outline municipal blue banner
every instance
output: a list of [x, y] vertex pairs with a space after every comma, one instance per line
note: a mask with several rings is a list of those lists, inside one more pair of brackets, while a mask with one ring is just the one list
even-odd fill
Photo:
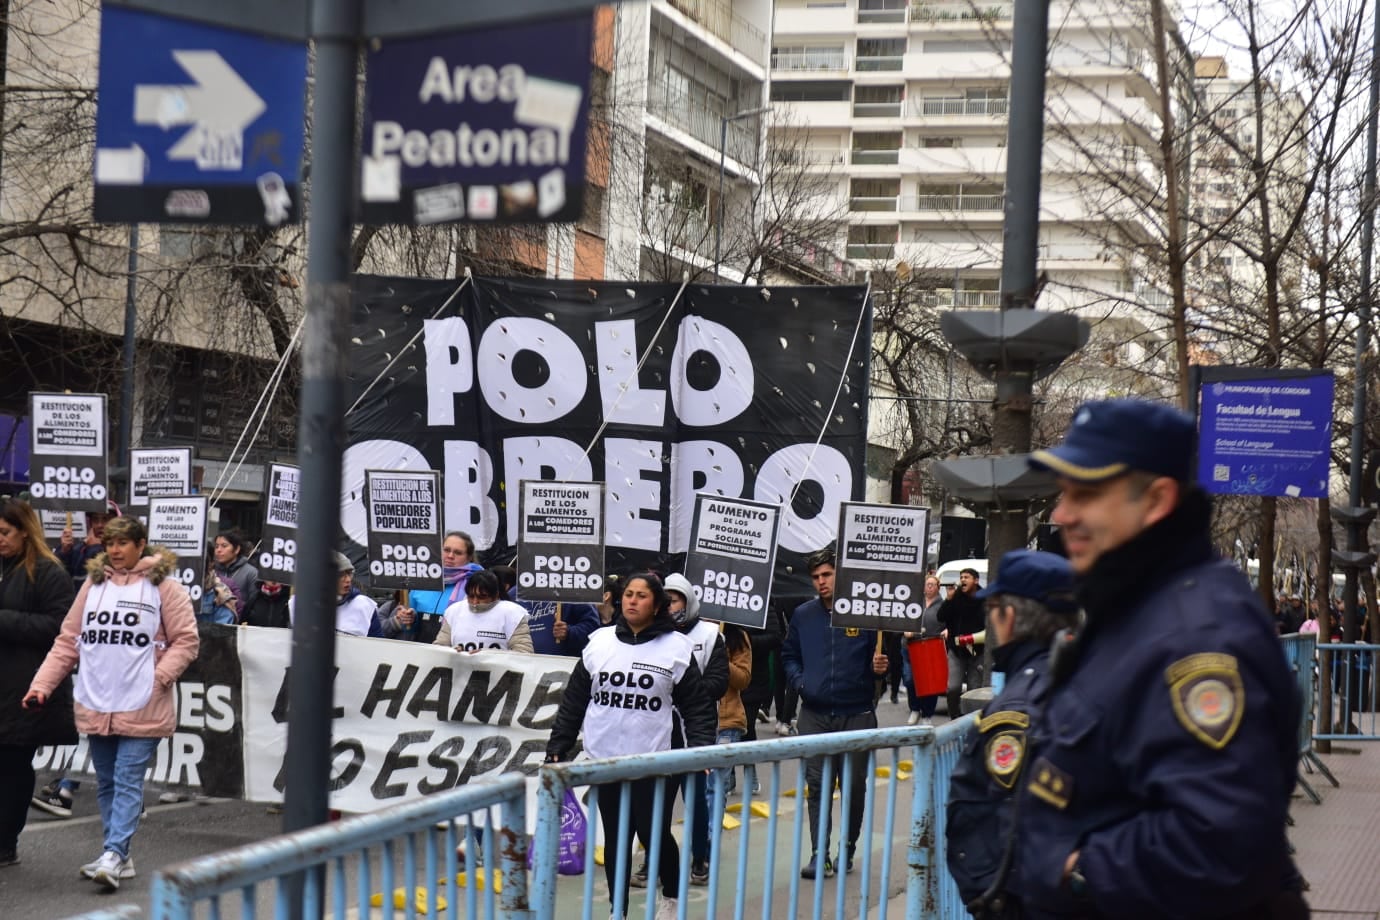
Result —
[[1315, 498], [1328, 496], [1334, 381], [1330, 371], [1308, 376], [1281, 376], [1262, 369], [1259, 377], [1205, 382], [1201, 388], [1199, 428], [1200, 439], [1198, 477], [1207, 492], [1229, 494]]

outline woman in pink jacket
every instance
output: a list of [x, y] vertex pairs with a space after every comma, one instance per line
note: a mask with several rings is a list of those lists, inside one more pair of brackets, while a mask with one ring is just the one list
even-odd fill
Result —
[[103, 536], [105, 551], [88, 563], [88, 575], [63, 623], [60, 633], [34, 678], [24, 699], [25, 707], [43, 707], [57, 686], [80, 665], [73, 682], [77, 730], [86, 734], [98, 782], [97, 796], [104, 834], [103, 854], [80, 871], [108, 890], [118, 889], [121, 880], [136, 875], [129, 849], [143, 803], [144, 774], [161, 738], [172, 736], [175, 727], [174, 684], [198, 654], [199, 642], [193, 609], [186, 589], [172, 577], [177, 559], [165, 550], [147, 547], [147, 531], [137, 519], [124, 516], [107, 523]]

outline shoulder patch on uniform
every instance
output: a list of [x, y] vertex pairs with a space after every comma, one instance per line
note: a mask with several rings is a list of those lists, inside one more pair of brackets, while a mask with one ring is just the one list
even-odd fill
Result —
[[1004, 731], [998, 733], [988, 740], [985, 751], [985, 764], [990, 777], [1005, 789], [1012, 789], [1025, 752], [1024, 732], [1019, 731]]
[[1199, 653], [1178, 660], [1166, 669], [1165, 678], [1168, 685], [1174, 714], [1182, 726], [1194, 737], [1214, 750], [1220, 750], [1230, 742], [1238, 729], [1244, 713], [1245, 695], [1237, 660], [1234, 656], [1218, 653]]
[[1030, 720], [1028, 714], [1021, 712], [1009, 710], [1003, 710], [987, 714], [979, 713], [976, 718], [975, 728], [984, 733], [1005, 725], [1009, 725], [1022, 730], [1029, 728]]

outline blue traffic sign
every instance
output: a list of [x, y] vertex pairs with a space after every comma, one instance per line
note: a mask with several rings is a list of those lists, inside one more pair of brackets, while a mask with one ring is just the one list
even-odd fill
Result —
[[576, 220], [582, 212], [591, 63], [592, 17], [588, 9], [579, 9], [567, 16], [435, 35], [375, 40], [369, 48], [359, 193], [361, 221], [372, 224], [425, 224], [449, 222], [559, 222]]
[[299, 219], [307, 65], [305, 44], [106, 5], [101, 24], [95, 174], [95, 213], [98, 220], [113, 222], [205, 223], [275, 225]]

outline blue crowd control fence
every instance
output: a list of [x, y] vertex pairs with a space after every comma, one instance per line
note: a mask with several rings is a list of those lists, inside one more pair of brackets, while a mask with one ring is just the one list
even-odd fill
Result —
[[[1320, 773], [1335, 787], [1339, 783], [1313, 749], [1318, 695], [1317, 690], [1317, 650], [1316, 633], [1296, 633], [1283, 636], [1281, 642], [1298, 686], [1301, 702], [1299, 722], [1297, 731], [1299, 762], [1307, 774]], [[1315, 804], [1321, 804], [1321, 798], [1305, 776], [1298, 775], [1299, 786]]]
[[1330, 661], [1331, 672], [1332, 731], [1327, 733], [1314, 733], [1315, 740], [1380, 741], [1380, 724], [1377, 720], [1377, 714], [1380, 710], [1380, 686], [1374, 678], [1380, 653], [1380, 645], [1355, 643], [1324, 643], [1316, 647], [1319, 663], [1325, 658]]
[[[598, 798], [617, 794], [626, 806], [634, 780], [754, 765], [764, 794], [756, 797], [745, 780], [735, 803], [713, 782], [708, 887], [688, 887], [693, 812], [687, 810], [680, 830], [678, 917], [855, 917], [864, 920], [901, 916], [891, 899], [905, 894], [905, 920], [960, 920], [968, 916], [945, 866], [944, 839], [948, 783], [971, 718], [934, 728], [910, 727], [803, 736], [547, 766], [540, 771], [532, 869], [528, 869], [526, 782], [520, 775], [471, 786], [168, 867], [154, 876], [152, 920], [287, 918], [293, 891], [301, 885], [306, 917], [363, 918], [425, 917], [551, 920], [608, 916], [610, 903], [599, 859], [614, 858], [619, 840], [630, 847], [633, 834], [624, 806], [615, 840], [599, 845]], [[853, 780], [854, 758], [865, 761], [863, 817], [854, 873], [847, 872], [848, 796], [821, 800], [821, 818], [832, 811], [832, 853], [840, 871], [834, 878], [803, 881], [799, 872], [809, 857], [805, 777], [806, 758], [825, 757], [822, 788], [832, 787], [834, 754], [841, 756], [844, 789]], [[583, 873], [569, 878], [557, 876], [562, 803], [567, 788], [586, 792], [588, 816]], [[632, 890], [626, 916], [653, 918], [659, 889], [654, 868], [646, 891]], [[658, 865], [660, 832], [650, 836], [649, 866]], [[655, 806], [680, 785], [661, 782]], [[635, 870], [631, 859], [618, 863], [620, 877]]]

